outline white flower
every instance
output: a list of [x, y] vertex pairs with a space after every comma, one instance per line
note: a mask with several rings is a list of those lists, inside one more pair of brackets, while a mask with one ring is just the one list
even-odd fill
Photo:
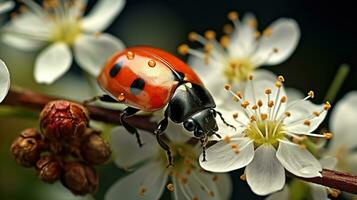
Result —
[[5, 33], [2, 39], [6, 44], [25, 50], [36, 50], [44, 47], [35, 62], [34, 75], [37, 82], [50, 84], [67, 72], [72, 63], [72, 55], [71, 46], [73, 49], [74, 58], [81, 68], [95, 76], [99, 73], [101, 67], [110, 55], [124, 47], [123, 43], [112, 35], [100, 32], [107, 28], [124, 7], [125, 0], [102, 0], [97, 2], [95, 6], [88, 15], [83, 16], [87, 0], [58, 0], [44, 1], [42, 7], [33, 0], [21, 0], [27, 7], [20, 8], [21, 13], [12, 19], [5, 28]]
[[1, 103], [7, 94], [10, 87], [10, 75], [8, 70], [5, 64], [1, 59], [0, 62], [0, 103]]
[[230, 12], [227, 17], [233, 22], [234, 28], [230, 27], [226, 36], [222, 37], [218, 43], [214, 31], [207, 31], [204, 37], [194, 33], [189, 33], [189, 39], [200, 43], [204, 46], [204, 50], [195, 50], [190, 48], [185, 44], [177, 48], [181, 54], [189, 53], [188, 64], [193, 67], [203, 80], [210, 91], [222, 91], [216, 89], [228, 82], [234, 87], [241, 85], [246, 80], [248, 75], [254, 74], [255, 76], [272, 77], [272, 73], [265, 70], [254, 71], [259, 67], [265, 65], [276, 65], [284, 61], [290, 56], [297, 46], [300, 36], [300, 31], [298, 25], [295, 20], [284, 18], [279, 19], [274, 22], [260, 34], [257, 30], [257, 22], [255, 16], [249, 13], [245, 15], [242, 21], [239, 20], [237, 12]]
[[4, 1], [0, 0], [0, 14], [1, 14], [8, 11], [14, 7], [15, 5], [16, 4], [12, 1]]
[[357, 127], [357, 91], [353, 91], [345, 95], [345, 97], [338, 102], [334, 108], [330, 118], [330, 128], [336, 137], [332, 140], [328, 147], [328, 151], [327, 154], [334, 156], [338, 159], [337, 168], [338, 170], [345, 171], [356, 174], [357, 172], [357, 153], [355, 150], [357, 147], [356, 133]]
[[237, 111], [222, 111], [225, 117], [234, 115], [232, 119], [227, 119], [231, 124], [236, 125], [237, 131], [235, 132], [231, 129], [224, 126], [220, 126], [220, 133], [223, 139], [207, 150], [207, 161], [203, 163], [201, 158], [200, 163], [203, 168], [209, 171], [216, 172], [226, 172], [245, 167], [245, 171], [246, 179], [253, 192], [259, 195], [265, 195], [282, 189], [285, 183], [285, 172], [284, 168], [293, 174], [300, 177], [315, 177], [320, 176], [321, 166], [317, 159], [307, 150], [303, 144], [307, 136], [331, 138], [331, 134], [318, 134], [312, 133], [319, 125], [323, 121], [330, 106], [328, 102], [321, 106], [312, 104], [308, 99], [315, 96], [311, 90], [306, 98], [289, 103], [283, 85], [284, 78], [280, 75], [275, 83], [270, 81], [264, 80], [253, 81], [251, 76], [250, 76], [243, 95], [239, 92], [235, 93], [231, 91], [227, 84], [225, 88], [234, 96], [234, 100], [238, 102], [241, 108], [236, 108]]
[[[305, 182], [309, 187], [311, 195], [313, 200], [329, 200], [328, 195], [330, 194], [335, 197], [337, 197], [338, 196], [340, 192], [338, 190], [327, 187], [313, 183]], [[284, 186], [286, 187], [281, 191], [275, 193], [266, 198], [266, 200], [288, 200], [290, 199], [289, 188], [288, 186]], [[320, 161], [321, 164], [324, 169], [329, 169], [333, 170], [336, 166], [337, 162], [336, 158], [328, 156], [321, 158]], [[307, 193], [306, 196], [308, 195]]]
[[112, 147], [116, 156], [115, 163], [120, 167], [129, 171], [133, 171], [128, 175], [118, 180], [107, 192], [105, 196], [105, 200], [114, 200], [119, 198], [130, 200], [151, 200], [160, 199], [166, 187], [170, 191], [173, 199], [180, 200], [206, 199], [207, 200], [220, 200], [229, 199], [231, 192], [231, 182], [228, 174], [223, 174], [216, 175], [205, 172], [201, 169], [196, 161], [201, 149], [192, 145], [187, 143], [189, 138], [183, 134], [183, 129], [180, 125], [170, 124], [165, 134], [170, 140], [169, 145], [173, 154], [174, 162], [172, 167], [167, 168], [167, 160], [166, 153], [159, 147], [155, 138], [151, 133], [144, 131], [140, 131], [141, 135], [145, 144], [142, 148], [138, 147], [135, 139], [122, 127], [114, 128], [111, 134]]

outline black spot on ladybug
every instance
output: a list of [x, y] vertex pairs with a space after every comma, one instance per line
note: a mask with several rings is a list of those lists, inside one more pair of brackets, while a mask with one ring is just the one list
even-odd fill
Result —
[[116, 63], [112, 68], [111, 68], [109, 73], [110, 77], [114, 78], [119, 72], [121, 70], [122, 66], [123, 63], [121, 62]]
[[133, 82], [132, 82], [130, 87], [130, 91], [133, 95], [137, 95], [143, 90], [145, 86], [145, 82], [144, 79], [140, 78], [135, 79]]
[[177, 73], [180, 77], [180, 78], [175, 75], [174, 76], [175, 81], [179, 81], [184, 79], [185, 78], [185, 74], [182, 72], [176, 71]]

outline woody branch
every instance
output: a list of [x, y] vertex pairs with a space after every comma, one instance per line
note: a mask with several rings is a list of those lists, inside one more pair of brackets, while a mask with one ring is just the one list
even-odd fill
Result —
[[[16, 89], [12, 88], [9, 92], [7, 96], [2, 104], [19, 107], [23, 107], [32, 109], [38, 111], [40, 111], [47, 103], [51, 101], [61, 99], [55, 97], [46, 95], [23, 89]], [[305, 178], [297, 177], [303, 180], [318, 184], [344, 191], [352, 193], [357, 194], [357, 176], [349, 174], [331, 170], [323, 169], [322, 173], [322, 177], [309, 178]], [[92, 105], [86, 105], [90, 115], [91, 119], [108, 123], [121, 125], [119, 117], [120, 111], [116, 110], [108, 109]], [[153, 131], [157, 125], [150, 121], [148, 116], [132, 116], [134, 117], [128, 118], [128, 122], [137, 128], [149, 131]]]

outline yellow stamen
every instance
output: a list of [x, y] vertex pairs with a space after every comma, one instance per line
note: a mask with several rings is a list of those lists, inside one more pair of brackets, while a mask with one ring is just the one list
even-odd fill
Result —
[[231, 89], [231, 85], [229, 84], [225, 84], [224, 87], [225, 90], [230, 90]]
[[178, 53], [182, 55], [186, 55], [187, 54], [189, 50], [189, 46], [185, 44], [183, 44], [179, 46], [177, 50], [178, 50]]
[[224, 139], [223, 139], [225, 143], [230, 143], [231, 139], [231, 137], [229, 136], [225, 136]]
[[270, 28], [266, 28], [263, 32], [263, 36], [267, 37], [271, 36], [272, 32], [272, 29]]
[[192, 42], [197, 41], [197, 33], [195, 32], [190, 32], [188, 35], [188, 39]]
[[237, 119], [238, 117], [238, 113], [235, 113], [232, 115], [233, 119]]
[[227, 36], [222, 36], [220, 40], [220, 45], [221, 43], [222, 47], [227, 48], [229, 44], [229, 37]]
[[166, 188], [171, 192], [174, 192], [174, 185], [172, 183], [168, 183], [170, 184], [167, 184]]
[[241, 175], [240, 178], [242, 181], [246, 181], [246, 174], [245, 173]]
[[215, 32], [211, 30], [207, 30], [204, 34], [204, 36], [207, 38], [205, 39], [212, 40], [216, 38], [216, 33]]
[[216, 180], [217, 182], [219, 177], [216, 175], [215, 175], [212, 177], [212, 181], [216, 182]]
[[324, 137], [329, 140], [330, 139], [332, 139], [333, 135], [332, 133], [324, 133]]
[[312, 90], [308, 92], [308, 96], [311, 98], [314, 98], [315, 96], [314, 92]]
[[233, 21], [237, 20], [239, 16], [237, 12], [236, 11], [232, 11], [228, 13], [227, 18], [232, 21]]
[[323, 107], [325, 111], [327, 111], [331, 108], [331, 104], [327, 101], [324, 105]]
[[244, 108], [248, 108], [246, 107], [250, 104], [249, 103], [246, 99], [245, 101], [241, 103], [241, 106]]
[[272, 93], [272, 90], [269, 88], [265, 90], [265, 94], [269, 95], [270, 94]]
[[304, 123], [304, 125], [309, 126], [311, 125], [311, 121], [307, 120], [305, 120]]
[[229, 34], [233, 32], [233, 28], [231, 24], [227, 24], [223, 26], [223, 31], [225, 34]]
[[268, 115], [264, 113], [262, 113], [261, 116], [262, 120], [266, 120], [268, 117]]
[[148, 190], [144, 187], [140, 187], [139, 191], [139, 195], [143, 197], [147, 191]]

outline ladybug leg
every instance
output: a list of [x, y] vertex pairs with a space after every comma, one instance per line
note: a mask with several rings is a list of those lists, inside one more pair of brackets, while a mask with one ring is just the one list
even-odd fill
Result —
[[125, 121], [125, 119], [131, 116], [132, 116], [140, 110], [135, 108], [129, 107], [125, 108], [127, 109], [122, 110], [124, 111], [120, 114], [120, 120], [123, 127], [130, 133], [136, 136], [137, 140], [137, 142], [141, 148], [143, 145], [143, 144], [141, 140], [140, 136], [136, 128], [132, 126]]
[[98, 100], [105, 102], [113, 103], [118, 102], [117, 100], [108, 95], [104, 94], [105, 95], [98, 96], [94, 96], [93, 98], [85, 100], [83, 103], [84, 105], [88, 105], [88, 104]]
[[154, 131], [154, 133], [156, 137], [158, 143], [166, 152], [168, 159], [169, 164], [168, 165], [167, 167], [169, 167], [173, 165], [172, 162], [173, 164], [172, 152], [171, 154], [170, 148], [166, 143], [164, 140], [162, 140], [161, 136], [166, 129], [168, 125], [168, 114], [167, 109], [165, 110], [164, 119], [160, 121], [157, 127]]
[[205, 136], [199, 139], [201, 143], [202, 147], [202, 153], [203, 157], [202, 162], [208, 161], [206, 159], [206, 149], [207, 139], [208, 139], [206, 135]]
[[226, 122], [221, 112], [217, 111], [216, 112], [219, 116], [222, 121], [225, 125], [234, 129], [235, 130], [237, 129], [232, 125]]

